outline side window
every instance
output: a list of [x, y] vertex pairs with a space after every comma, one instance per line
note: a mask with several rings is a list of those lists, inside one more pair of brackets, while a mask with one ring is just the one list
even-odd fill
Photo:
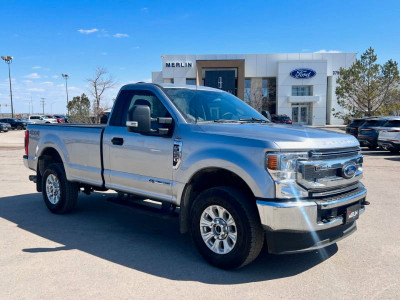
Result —
[[[116, 101], [115, 106], [113, 110], [109, 124], [111, 126], [118, 126], [125, 127], [126, 121], [129, 121], [129, 111], [133, 109], [134, 105], [146, 105], [150, 107], [151, 116], [152, 118], [165, 117], [171, 117], [169, 113], [165, 107], [157, 97], [151, 91], [139, 90], [124, 90], [120, 92], [120, 93]], [[158, 129], [158, 122], [152, 122], [153, 129]]]
[[164, 117], [168, 117], [170, 115], [169, 114], [165, 107], [155, 95], [134, 95], [131, 100], [128, 108], [127, 113], [131, 110], [133, 109], [134, 105], [145, 105], [150, 107], [151, 115], [152, 118]]

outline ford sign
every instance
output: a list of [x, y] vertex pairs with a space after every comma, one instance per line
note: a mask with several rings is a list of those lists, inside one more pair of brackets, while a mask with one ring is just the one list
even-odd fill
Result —
[[297, 79], [308, 79], [313, 77], [317, 74], [316, 73], [314, 70], [306, 68], [299, 68], [301, 69], [296, 69], [290, 72], [290, 76]]

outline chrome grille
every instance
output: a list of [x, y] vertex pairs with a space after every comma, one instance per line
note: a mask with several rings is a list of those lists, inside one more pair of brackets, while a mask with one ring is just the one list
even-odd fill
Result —
[[[310, 151], [308, 160], [299, 160], [297, 163], [297, 182], [311, 193], [321, 193], [320, 196], [325, 195], [343, 192], [342, 188], [356, 184], [362, 177], [362, 165], [363, 159], [359, 147], [352, 147], [350, 148], [346, 148], [314, 150]], [[357, 169], [355, 175], [350, 178], [346, 178], [343, 172], [345, 167], [352, 164], [356, 165]]]
[[360, 147], [356, 146], [358, 147], [341, 148], [335, 149], [327, 149], [313, 150], [309, 151], [309, 155], [310, 159], [323, 159], [321, 160], [328, 159], [334, 159], [340, 157], [349, 157], [356, 156], [361, 153], [360, 152]]

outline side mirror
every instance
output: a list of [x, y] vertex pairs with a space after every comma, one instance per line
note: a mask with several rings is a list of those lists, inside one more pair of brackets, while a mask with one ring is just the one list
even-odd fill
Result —
[[147, 134], [152, 132], [151, 127], [151, 122], [150, 107], [146, 105], [135, 105], [128, 115], [130, 120], [126, 122], [127, 131], [139, 133], [143, 133]]

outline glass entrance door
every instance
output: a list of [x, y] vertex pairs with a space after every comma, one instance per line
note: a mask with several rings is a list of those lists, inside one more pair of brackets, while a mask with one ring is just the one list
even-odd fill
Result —
[[298, 124], [309, 124], [309, 105], [307, 104], [293, 104], [292, 107], [292, 122]]

